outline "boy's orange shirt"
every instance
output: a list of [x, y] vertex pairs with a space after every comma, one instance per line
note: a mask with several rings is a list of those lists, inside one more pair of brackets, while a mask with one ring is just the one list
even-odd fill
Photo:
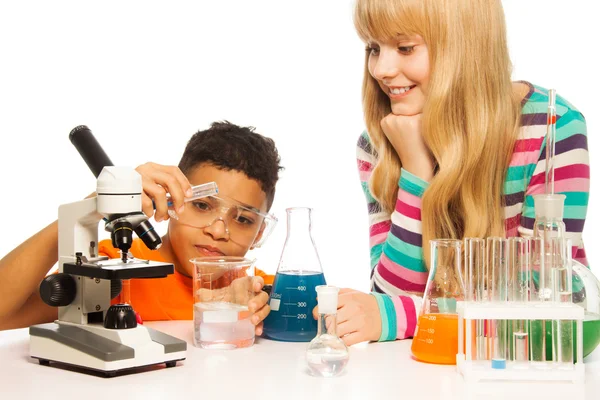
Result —
[[[131, 305], [144, 321], [163, 320], [193, 320], [193, 283], [191, 278], [183, 275], [175, 269], [174, 273], [164, 278], [134, 279], [130, 280], [130, 297]], [[135, 258], [163, 262], [172, 262], [163, 258], [159, 252], [148, 249], [140, 239], [134, 239], [130, 252]], [[111, 258], [120, 258], [119, 250], [112, 246], [111, 240], [107, 239], [99, 242], [99, 255]], [[274, 276], [263, 274], [259, 269], [255, 269], [255, 274], [264, 278], [266, 284], [272, 284]], [[118, 301], [118, 297], [113, 300], [113, 304]]]

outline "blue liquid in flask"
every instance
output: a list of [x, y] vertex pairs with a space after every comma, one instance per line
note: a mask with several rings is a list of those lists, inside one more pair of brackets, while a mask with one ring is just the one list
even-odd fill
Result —
[[315, 336], [317, 332], [317, 321], [313, 317], [312, 311], [317, 304], [317, 294], [315, 290], [316, 286], [327, 284], [323, 273], [303, 273], [299, 271], [287, 271], [276, 274], [270, 300], [271, 311], [264, 322], [263, 336], [274, 340], [292, 342], [310, 342]]

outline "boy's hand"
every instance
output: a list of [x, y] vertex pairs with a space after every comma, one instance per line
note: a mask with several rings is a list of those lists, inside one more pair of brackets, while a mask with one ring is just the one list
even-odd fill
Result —
[[[191, 186], [188, 180], [178, 167], [172, 166], [166, 166], [149, 162], [136, 168], [136, 170], [142, 177], [143, 192], [142, 197], [142, 208], [144, 213], [149, 217], [154, 216], [155, 221], [159, 222], [168, 219], [168, 207], [166, 193], [170, 194], [173, 205], [176, 212], [181, 212], [184, 205], [184, 198], [192, 195]], [[154, 212], [153, 201], [156, 208], [156, 212]]]
[[253, 314], [250, 321], [256, 326], [255, 331], [256, 335], [261, 336], [263, 328], [263, 321], [270, 312], [270, 306], [268, 305], [269, 297], [266, 292], [261, 290], [264, 285], [264, 281], [262, 277], [242, 277], [233, 281], [228, 292], [225, 296], [225, 301], [229, 301], [238, 304], [247, 304], [249, 311]]
[[[338, 296], [337, 326], [336, 331], [339, 337], [344, 341], [347, 346], [366, 341], [377, 341], [381, 335], [382, 323], [377, 301], [372, 295], [349, 289], [341, 289]], [[318, 319], [318, 306], [313, 309], [313, 318]]]
[[261, 290], [264, 285], [264, 281], [262, 277], [252, 277], [253, 292], [257, 294], [248, 302], [249, 311], [254, 312], [254, 314], [251, 319], [252, 323], [256, 326], [255, 331], [256, 335], [260, 336], [263, 331], [263, 322], [270, 312], [270, 306], [268, 305], [269, 295], [265, 292]]

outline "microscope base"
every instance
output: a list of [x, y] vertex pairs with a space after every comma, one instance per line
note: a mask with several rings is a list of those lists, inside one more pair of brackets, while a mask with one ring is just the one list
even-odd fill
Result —
[[165, 363], [167, 367], [175, 366], [177, 361], [185, 360], [188, 343], [150, 328], [139, 325], [135, 328], [118, 330], [106, 329], [101, 325], [90, 324], [86, 325], [79, 325], [58, 321], [52, 323], [34, 326], [30, 327], [30, 356], [39, 360], [41, 365], [48, 365], [53, 362], [101, 372], [109, 376], [115, 376], [116, 372]]

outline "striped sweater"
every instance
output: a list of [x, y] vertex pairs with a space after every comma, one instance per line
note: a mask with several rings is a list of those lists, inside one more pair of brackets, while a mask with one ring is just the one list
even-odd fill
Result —
[[[428, 183], [402, 169], [396, 205], [391, 215], [385, 212], [371, 194], [368, 183], [377, 159], [368, 135], [365, 131], [358, 140], [357, 159], [361, 183], [368, 205], [370, 232], [371, 288], [378, 302], [382, 320], [382, 332], [380, 340], [389, 340], [409, 338], [414, 334], [422, 298], [428, 276], [428, 272], [424, 263], [421, 224], [421, 200]], [[507, 237], [531, 235], [535, 218], [533, 204], [533, 195], [544, 193], [545, 173], [545, 142], [548, 96], [546, 89], [524, 82], [531, 88], [522, 103], [521, 126], [504, 184], [505, 224]], [[588, 266], [581, 234], [584, 226], [589, 194], [589, 163], [585, 120], [582, 114], [563, 98], [557, 96], [557, 111], [555, 157], [555, 192], [565, 194], [564, 220], [568, 237], [573, 240], [574, 258]]]

